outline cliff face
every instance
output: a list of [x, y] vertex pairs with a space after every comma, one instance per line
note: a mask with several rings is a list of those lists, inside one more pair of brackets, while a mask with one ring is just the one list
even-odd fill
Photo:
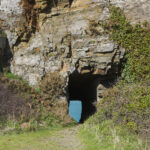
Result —
[[105, 34], [103, 29], [98, 24], [108, 19], [110, 15], [109, 9], [110, 5], [121, 7], [132, 24], [138, 23], [139, 21], [150, 20], [150, 0], [76, 0], [73, 1], [69, 0], [60, 0], [56, 1], [40, 0], [1, 0], [0, 11], [0, 24], [6, 31], [10, 46], [13, 52], [13, 59], [11, 63], [11, 71], [15, 74], [20, 76], [24, 79], [28, 81], [30, 85], [35, 86], [39, 84], [39, 82], [43, 76], [51, 72], [57, 71], [65, 78], [69, 79], [69, 75], [76, 71], [80, 74], [85, 75], [83, 74], [99, 75], [104, 77], [110, 73], [115, 75], [118, 71], [118, 66], [125, 53], [125, 50], [109, 39], [109, 35]]

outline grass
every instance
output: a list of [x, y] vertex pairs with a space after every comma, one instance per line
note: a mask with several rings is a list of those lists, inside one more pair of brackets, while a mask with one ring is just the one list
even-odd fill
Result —
[[137, 135], [130, 133], [126, 127], [121, 126], [117, 126], [111, 121], [113, 120], [106, 120], [102, 123], [100, 124], [96, 124], [94, 123], [95, 117], [96, 116], [92, 117], [83, 125], [83, 126], [80, 130], [80, 137], [83, 142], [85, 145], [85, 150], [148, 150], [148, 148], [145, 144]]
[[87, 126], [87, 129], [84, 128], [80, 129], [79, 137], [84, 144], [85, 146], [85, 150], [99, 150], [100, 145], [98, 139], [96, 139], [96, 137], [95, 133], [92, 133], [87, 130], [89, 130]]
[[22, 80], [21, 77], [17, 76], [12, 73], [8, 72], [4, 72], [4, 74], [2, 74], [10, 80]]
[[0, 150], [71, 150], [69, 149], [77, 150], [81, 149], [85, 150], [82, 144], [81, 146], [78, 145], [78, 141], [80, 143], [77, 138], [77, 133], [76, 133], [78, 129], [76, 129], [76, 125], [73, 129], [71, 126], [69, 126], [64, 128], [60, 127], [54, 127], [50, 129], [39, 130], [35, 132], [26, 132], [19, 134], [12, 134], [0, 135]]
[[55, 129], [47, 130], [40, 130], [36, 132], [28, 132], [20, 134], [14, 134], [0, 135], [0, 150], [60, 150], [60, 148], [57, 144], [56, 141], [52, 141], [50, 138], [51, 136], [55, 136], [56, 133], [55, 132], [59, 130], [61, 130], [61, 128], [53, 128]]

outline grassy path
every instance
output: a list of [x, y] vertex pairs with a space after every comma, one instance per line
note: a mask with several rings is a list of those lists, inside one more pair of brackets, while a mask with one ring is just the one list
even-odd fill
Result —
[[78, 137], [78, 132], [79, 126], [75, 127], [62, 129], [52, 130], [45, 130], [36, 132], [32, 132], [20, 134], [16, 134], [0, 136], [0, 150], [84, 150], [83, 144], [81, 142]]

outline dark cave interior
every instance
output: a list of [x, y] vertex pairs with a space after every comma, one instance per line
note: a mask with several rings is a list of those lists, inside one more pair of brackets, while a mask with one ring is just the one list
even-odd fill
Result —
[[82, 102], [82, 113], [80, 122], [82, 123], [83, 122], [90, 116], [94, 114], [96, 111], [96, 107], [95, 103], [97, 102], [97, 87], [98, 83], [97, 81], [99, 78], [100, 77], [95, 75], [89, 74], [83, 74], [83, 75], [76, 72], [72, 74], [71, 74], [69, 78], [68, 93], [69, 91], [69, 101], [72, 100], [81, 100]]
[[0, 33], [0, 72], [3, 72], [3, 67], [7, 68], [8, 67], [10, 66], [10, 61], [13, 55], [11, 50], [10, 49], [9, 43], [7, 37], [2, 35], [1, 36], [1, 31]]

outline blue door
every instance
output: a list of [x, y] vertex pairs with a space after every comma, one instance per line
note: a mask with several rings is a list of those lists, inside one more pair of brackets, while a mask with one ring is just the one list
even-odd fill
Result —
[[69, 113], [70, 117], [74, 119], [76, 122], [80, 122], [82, 111], [82, 102], [79, 100], [70, 100], [69, 107]]

